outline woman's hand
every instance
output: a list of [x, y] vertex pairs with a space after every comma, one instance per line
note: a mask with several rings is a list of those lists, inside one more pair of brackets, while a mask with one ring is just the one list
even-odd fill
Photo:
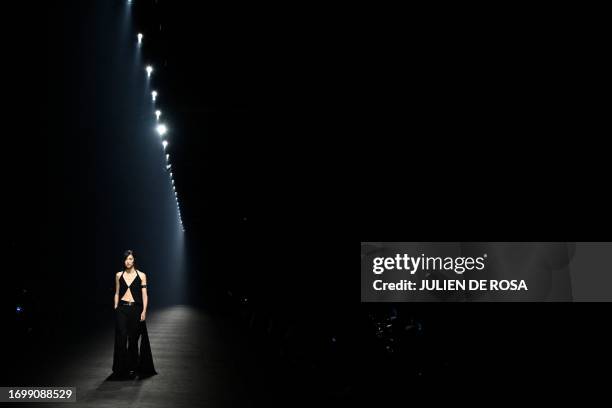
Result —
[[140, 318], [140, 321], [144, 321], [146, 317], [146, 311], [142, 311]]

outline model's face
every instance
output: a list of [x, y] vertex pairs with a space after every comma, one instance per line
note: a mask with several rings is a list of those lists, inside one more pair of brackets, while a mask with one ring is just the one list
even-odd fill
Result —
[[134, 257], [132, 255], [128, 255], [125, 260], [125, 267], [128, 269], [132, 267], [134, 263]]

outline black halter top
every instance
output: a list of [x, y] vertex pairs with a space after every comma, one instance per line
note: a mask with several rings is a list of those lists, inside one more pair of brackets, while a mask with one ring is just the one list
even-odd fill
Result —
[[123, 270], [120, 280], [120, 295], [119, 299], [121, 300], [125, 295], [128, 289], [131, 291], [132, 297], [136, 303], [142, 303], [142, 287], [146, 287], [146, 285], [142, 285], [142, 281], [139, 274], [137, 270], [136, 272], [137, 276], [133, 279], [132, 283], [128, 286], [126, 281], [124, 277], [124, 272]]

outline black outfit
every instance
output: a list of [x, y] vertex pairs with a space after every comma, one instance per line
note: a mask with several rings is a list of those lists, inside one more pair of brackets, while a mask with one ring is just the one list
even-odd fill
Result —
[[[140, 321], [140, 316], [143, 310], [142, 295], [142, 288], [147, 286], [143, 285], [138, 271], [137, 275], [129, 287], [122, 273], [120, 280], [120, 294], [119, 299], [123, 298], [129, 288], [135, 302], [127, 302], [120, 299], [118, 306], [115, 310], [115, 319], [116, 325], [113, 364], [113, 378], [117, 379], [124, 378], [129, 378], [133, 375], [137, 375], [141, 378], [157, 374], [155, 370], [145, 321]], [[140, 337], [140, 348], [138, 343]]]

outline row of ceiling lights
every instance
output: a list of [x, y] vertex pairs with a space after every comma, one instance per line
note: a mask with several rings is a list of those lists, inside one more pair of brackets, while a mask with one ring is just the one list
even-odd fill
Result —
[[[157, 124], [155, 130], [159, 136], [164, 150], [165, 152], [169, 142], [164, 138], [168, 131], [167, 125], [159, 121], [162, 114], [161, 110], [157, 109], [154, 112]], [[179, 202], [172, 171], [172, 167], [170, 161], [170, 157], [167, 152], [165, 156], [166, 160], [166, 169], [169, 173], [173, 191], [174, 192], [178, 215], [182, 230], [185, 231], [181, 215]], [[154, 70], [151, 65], [146, 65], [145, 70], [147, 75], [147, 79], [150, 79]], [[141, 33], [137, 33], [137, 40], [138, 46], [142, 46], [144, 35]], [[156, 90], [152, 90], [151, 95], [154, 106], [159, 93]], [[133, 2], [128, 0], [128, 4]]]

